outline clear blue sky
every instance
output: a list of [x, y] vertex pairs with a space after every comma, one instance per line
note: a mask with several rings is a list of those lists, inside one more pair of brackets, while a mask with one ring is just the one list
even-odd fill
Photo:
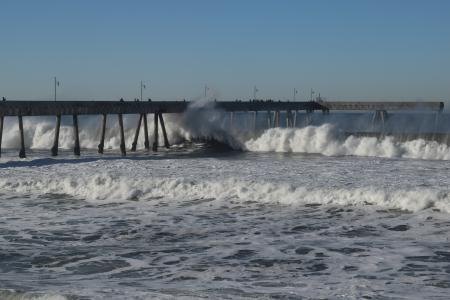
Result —
[[300, 90], [299, 99], [308, 98], [310, 87], [331, 99], [369, 100], [410, 99], [450, 99], [450, 1], [440, 0], [417, 1], [413, 0], [298, 1], [230, 0], [214, 1], [200, 0], [128, 1], [0, 0], [0, 96], [17, 99], [44, 99], [53, 97], [52, 77], [56, 75], [62, 84], [58, 90], [60, 99], [109, 99], [138, 97], [139, 81], [144, 80], [149, 84], [144, 96], [166, 100], [199, 97], [202, 93], [205, 82], [211, 88], [210, 93], [219, 99], [251, 98], [254, 84], [259, 88], [258, 97], [282, 99], [292, 98], [293, 87]]

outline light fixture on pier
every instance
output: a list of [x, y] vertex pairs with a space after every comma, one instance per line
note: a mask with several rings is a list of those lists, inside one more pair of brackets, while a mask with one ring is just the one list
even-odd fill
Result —
[[146, 87], [146, 86], [143, 82], [142, 80], [140, 83], [140, 101], [143, 101], [143, 89], [147, 88]]
[[259, 90], [258, 90], [256, 86], [254, 86], [253, 93], [253, 100], [256, 100], [256, 95]]
[[60, 86], [60, 82], [58, 81], [56, 77], [54, 77], [54, 101], [56, 101], [56, 95], [57, 85], [58, 87]]
[[209, 88], [205, 83], [204, 90], [204, 95], [205, 99], [207, 96], [207, 92], [209, 89]]

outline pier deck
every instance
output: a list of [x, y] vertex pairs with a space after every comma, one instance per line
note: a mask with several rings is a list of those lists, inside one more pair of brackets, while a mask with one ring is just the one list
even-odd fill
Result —
[[[0, 101], [0, 116], [29, 116], [84, 115], [120, 114], [163, 113], [184, 113], [193, 102], [185, 101], [130, 101], [63, 101]], [[308, 111], [321, 110], [326, 110], [326, 107], [316, 102], [288, 102], [266, 101], [248, 101], [244, 102], [238, 101], [218, 101], [206, 103], [203, 107], [196, 103], [198, 108], [214, 108], [229, 112], [244, 111], [291, 111], [304, 110]]]

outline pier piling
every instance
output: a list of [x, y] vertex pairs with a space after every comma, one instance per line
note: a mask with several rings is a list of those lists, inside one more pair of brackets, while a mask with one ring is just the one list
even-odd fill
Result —
[[148, 127], [147, 120], [147, 114], [143, 114], [144, 130], [144, 146], [146, 150], [148, 150], [150, 149], [149, 144]]
[[286, 110], [286, 128], [291, 128], [295, 127], [294, 123], [294, 119], [292, 111], [288, 110], [287, 112]]
[[59, 137], [60, 127], [61, 119], [61, 115], [57, 115], [56, 118], [55, 133], [54, 137], [54, 141], [53, 145], [51, 149], [51, 154], [52, 156], [56, 156], [58, 155]]
[[267, 111], [267, 125], [268, 127], [266, 128], [270, 129], [272, 125], [272, 121], [271, 112], [269, 111]]
[[102, 116], [102, 124], [101, 133], [100, 142], [98, 146], [98, 152], [99, 154], [103, 154], [104, 150], [104, 143], [106, 127], [107, 116], [108, 115], [104, 114]]
[[79, 156], [80, 156], [80, 147], [79, 136], [78, 119], [78, 115], [74, 114], [73, 117], [74, 138], [75, 141], [74, 146], [74, 155]]
[[19, 125], [20, 137], [21, 143], [21, 147], [19, 153], [19, 158], [25, 158], [26, 156], [25, 151], [24, 134], [23, 126], [22, 115], [19, 115], [18, 117]]
[[305, 122], [305, 126], [307, 126], [311, 125], [312, 121], [312, 115], [313, 111], [307, 110], [306, 109]]
[[158, 148], [158, 142], [159, 144], [158, 138], [159, 140], [158, 131], [158, 112], [155, 112], [154, 115], [154, 140], [152, 150], [155, 152], [157, 152]]
[[[180, 114], [186, 112], [192, 103], [188, 101], [126, 101], [122, 100], [102, 101], [39, 101], [5, 100], [0, 102], [0, 156], [2, 145], [2, 138], [4, 123], [4, 117], [18, 117], [21, 142], [19, 156], [25, 157], [23, 117], [32, 116], [57, 116], [54, 141], [51, 150], [52, 155], [58, 155], [60, 123], [60, 117], [72, 115], [74, 131], [74, 155], [80, 155], [80, 146], [78, 124], [78, 115], [103, 115], [100, 142], [98, 146], [98, 152], [103, 154], [106, 125], [106, 118], [108, 114], [119, 114], [121, 141], [120, 147], [123, 156], [125, 153], [125, 141], [122, 114], [139, 114], [140, 118], [132, 149], [137, 148], [138, 136], [142, 119], [144, 120], [145, 140], [144, 144], [146, 149], [150, 148], [147, 120], [147, 114], [154, 114], [154, 137], [152, 149], [157, 152], [158, 144], [158, 118], [161, 124], [164, 140], [164, 146], [168, 147], [167, 133], [162, 114]], [[216, 101], [212, 102], [214, 108], [229, 114], [229, 128], [234, 131], [234, 114], [238, 113], [238, 122], [249, 129], [256, 124], [258, 111], [267, 112], [267, 128], [284, 126], [284, 119], [280, 121], [280, 112], [286, 113], [286, 127], [292, 127], [303, 126], [303, 119], [297, 115], [299, 111], [305, 112], [305, 125], [309, 125], [313, 120], [311, 113], [320, 109], [325, 116], [331, 111], [370, 111], [375, 112], [371, 124], [373, 129], [385, 132], [388, 128], [384, 128], [389, 112], [394, 111], [428, 111], [443, 112], [444, 102], [417, 102], [413, 101], [391, 102], [341, 101], [337, 102], [321, 101], [297, 101], [293, 102], [287, 101], [246, 101], [237, 100], [233, 101]], [[434, 131], [438, 131], [439, 115], [437, 113], [435, 121]], [[254, 112], [253, 117], [252, 114], [240, 115], [247, 112]]]
[[383, 110], [376, 110], [374, 113], [372, 120], [372, 125], [371, 123], [372, 130], [374, 130], [378, 127], [381, 127], [381, 131], [384, 132], [385, 130], [385, 122], [388, 116], [387, 111]]
[[120, 114], [119, 112], [118, 116], [120, 131], [120, 148], [122, 156], [125, 156], [126, 154], [125, 138], [124, 134], [123, 119], [121, 112]]
[[134, 139], [132, 144], [131, 151], [136, 151], [137, 144], [140, 130], [141, 125], [143, 117], [143, 114], [140, 114], [140, 115], [137, 126], [135, 133]]
[[0, 116], [0, 156], [1, 158], [1, 154], [2, 138], [3, 130], [4, 120], [4, 116], [2, 116], [4, 115]]
[[280, 125], [280, 111], [276, 110], [278, 111], [275, 111], [274, 116], [274, 123], [273, 127], [279, 127]]
[[230, 112], [229, 115], [229, 126], [231, 130], [233, 127], [234, 116], [234, 112]]
[[164, 144], [165, 148], [169, 149], [170, 147], [170, 145], [168, 139], [167, 134], [163, 117], [162, 113], [159, 113], [159, 118], [163, 135], [164, 140]]

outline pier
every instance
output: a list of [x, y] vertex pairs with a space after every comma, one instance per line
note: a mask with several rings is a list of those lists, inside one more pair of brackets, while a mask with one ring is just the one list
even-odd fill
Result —
[[[120, 131], [120, 152], [125, 157], [127, 149], [125, 142], [123, 119], [123, 114], [130, 114], [139, 115], [139, 119], [130, 151], [136, 151], [139, 133], [143, 124], [145, 149], [150, 150], [147, 115], [152, 113], [154, 117], [154, 126], [152, 151], [158, 151], [159, 141], [159, 125], [164, 141], [164, 147], [169, 148], [170, 144], [167, 135], [163, 114], [181, 114], [188, 110], [194, 102], [187, 101], [125, 101], [121, 100], [117, 101], [21, 101], [14, 100], [0, 101], [0, 156], [4, 121], [4, 117], [18, 117], [20, 144], [19, 157], [26, 158], [23, 122], [23, 117], [36, 116], [54, 116], [56, 120], [53, 146], [50, 150], [52, 156], [58, 156], [59, 135], [61, 116], [67, 115], [72, 116], [73, 122], [74, 148], [74, 155], [80, 156], [80, 148], [78, 115], [97, 115], [102, 116], [101, 123], [101, 135], [97, 151], [101, 154], [104, 152], [104, 144], [107, 116], [116, 115]], [[233, 124], [233, 113], [238, 112], [254, 112], [254, 118], [253, 123], [256, 124], [256, 116], [258, 112], [264, 112], [267, 116], [268, 127], [279, 127], [281, 121], [280, 112], [284, 112], [286, 127], [296, 127], [298, 111], [303, 111], [308, 114], [318, 111], [328, 115], [332, 111], [364, 110], [374, 112], [373, 122], [384, 122], [389, 111], [433, 111], [440, 113], [444, 107], [444, 102], [351, 102], [347, 101], [335, 102], [311, 101], [299, 102], [264, 100], [241, 101], [212, 101], [194, 108], [198, 110], [216, 109], [230, 114], [230, 124]]]

